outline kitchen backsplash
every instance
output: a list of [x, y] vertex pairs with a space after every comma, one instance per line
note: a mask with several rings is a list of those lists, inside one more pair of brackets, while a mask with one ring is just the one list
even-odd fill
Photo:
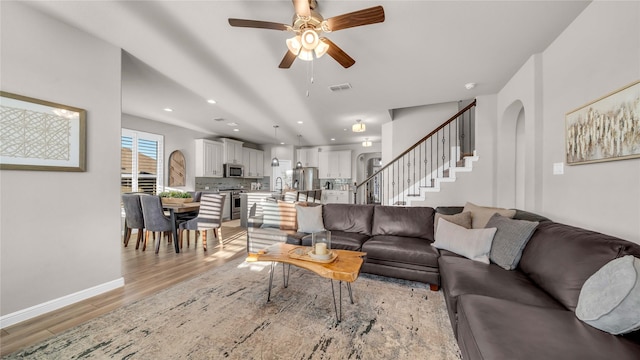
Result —
[[252, 190], [252, 183], [259, 183], [262, 189], [269, 189], [269, 185], [270, 177], [266, 176], [261, 179], [249, 179], [227, 178], [195, 177], [195, 190], [199, 191], [206, 190], [217, 190], [236, 189], [240, 188], [248, 190]]

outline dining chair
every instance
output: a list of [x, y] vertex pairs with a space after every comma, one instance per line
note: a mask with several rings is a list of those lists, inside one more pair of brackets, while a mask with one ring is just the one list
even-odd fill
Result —
[[145, 250], [150, 232], [156, 233], [156, 232], [160, 233], [156, 242], [154, 234], [155, 250], [156, 255], [159, 251], [159, 248], [162, 237], [162, 233], [167, 233], [170, 243], [172, 238], [172, 225], [171, 218], [164, 214], [161, 198], [156, 195], [140, 196], [145, 226], [145, 236], [143, 248], [143, 252]]
[[144, 228], [144, 221], [140, 197], [147, 194], [127, 193], [122, 195], [123, 206], [125, 213], [125, 223], [124, 246], [127, 247], [132, 233], [132, 229], [137, 229], [136, 250], [137, 250], [142, 239]]
[[[198, 215], [198, 210], [197, 210], [195, 211], [194, 211], [183, 213], [176, 214], [179, 221], [187, 221], [196, 218]], [[202, 194], [202, 192], [200, 191], [189, 191], [188, 193], [190, 194], [193, 200], [193, 202], [200, 202]]]
[[[225, 194], [209, 193], [203, 193], [200, 202], [200, 209], [197, 217], [188, 221], [184, 222], [179, 225], [179, 237], [180, 247], [182, 248], [183, 244], [182, 239], [184, 230], [196, 230], [196, 239], [193, 246], [197, 243], [197, 235], [199, 231], [201, 233], [204, 252], [207, 250], [207, 230], [213, 230], [214, 237], [217, 237], [222, 248], [223, 246], [221, 228], [223, 211], [223, 207], [226, 195]], [[189, 247], [189, 231], [187, 234], [187, 247]]]

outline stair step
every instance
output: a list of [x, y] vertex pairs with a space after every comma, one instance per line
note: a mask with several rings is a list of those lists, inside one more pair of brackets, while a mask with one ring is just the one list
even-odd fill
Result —
[[422, 195], [418, 194], [408, 194], [405, 196], [412, 197], [419, 197]]
[[397, 201], [393, 204], [396, 205], [406, 205], [406, 201]]

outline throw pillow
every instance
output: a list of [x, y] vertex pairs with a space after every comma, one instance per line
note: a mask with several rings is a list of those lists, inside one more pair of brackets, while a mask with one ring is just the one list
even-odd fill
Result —
[[463, 227], [467, 229], [471, 229], [472, 223], [471, 212], [464, 212], [462, 213], [448, 215], [437, 213], [435, 214], [434, 223], [434, 234], [437, 230], [438, 224], [438, 220], [441, 218], [446, 220], [452, 223]]
[[495, 213], [490, 219], [485, 227], [490, 228], [497, 228], [492, 245], [490, 255], [490, 260], [506, 270], [512, 270], [516, 268], [519, 262], [525, 247], [539, 223], [530, 221], [510, 219], [499, 214]]
[[586, 281], [581, 289], [575, 313], [579, 319], [596, 328], [615, 335], [628, 333], [640, 329], [640, 259], [630, 255], [611, 260], [590, 277]]
[[491, 244], [497, 228], [477, 229], [467, 229], [461, 226], [451, 223], [441, 218], [440, 217], [437, 231], [435, 237], [435, 242], [431, 245], [439, 249], [445, 249], [466, 257], [470, 259], [484, 263], [489, 265], [489, 255], [491, 248]]
[[297, 205], [296, 207], [298, 227], [298, 232], [311, 233], [317, 232], [326, 230], [324, 228], [322, 213], [322, 206], [314, 206], [310, 207]]
[[471, 211], [472, 221], [472, 229], [478, 229], [485, 228], [486, 224], [494, 213], [497, 213], [501, 215], [509, 218], [513, 218], [517, 210], [512, 209], [508, 209], [491, 207], [485, 207], [479, 206], [469, 202], [467, 202], [464, 207], [463, 212]]
[[262, 227], [267, 228], [271, 227], [274, 228], [278, 228], [284, 230], [297, 230], [295, 204], [281, 201], [276, 202], [266, 201], [261, 202], [263, 213], [263, 222]]

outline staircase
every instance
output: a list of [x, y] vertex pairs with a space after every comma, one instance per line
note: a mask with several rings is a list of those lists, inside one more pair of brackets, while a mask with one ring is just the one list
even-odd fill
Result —
[[406, 206], [411, 206], [412, 201], [424, 201], [426, 193], [440, 191], [443, 183], [456, 181], [456, 173], [472, 171], [473, 163], [479, 159], [475, 151], [474, 127], [476, 99], [427, 135], [406, 150], [364, 181], [356, 186], [356, 202], [361, 203]]

